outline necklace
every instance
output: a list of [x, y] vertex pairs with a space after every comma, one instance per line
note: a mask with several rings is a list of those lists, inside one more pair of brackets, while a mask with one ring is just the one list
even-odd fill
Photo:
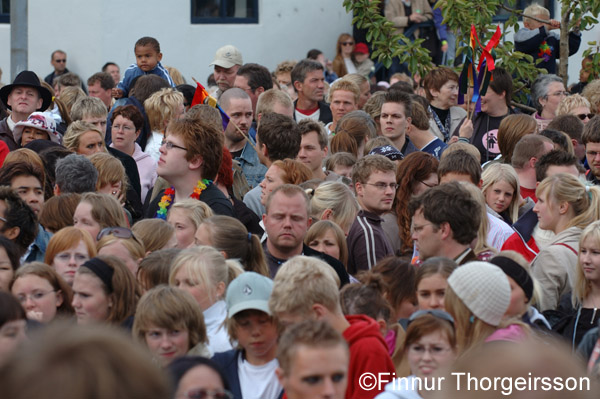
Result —
[[[168, 210], [172, 204], [175, 192], [174, 187], [171, 187], [166, 189], [164, 194], [158, 204], [159, 209], [156, 213], [156, 217], [161, 219], [166, 220]], [[212, 184], [212, 180], [204, 179], [198, 181], [197, 185], [194, 189], [190, 197], [191, 198], [198, 200], [200, 196], [205, 189]]]

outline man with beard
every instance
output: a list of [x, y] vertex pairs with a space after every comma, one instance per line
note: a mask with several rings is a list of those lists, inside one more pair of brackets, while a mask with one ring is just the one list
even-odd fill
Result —
[[[267, 169], [266, 166], [262, 165], [254, 148], [250, 141], [251, 139], [248, 135], [253, 117], [252, 103], [249, 95], [243, 90], [239, 88], [231, 88], [223, 93], [219, 102], [222, 109], [230, 118], [230, 122], [224, 132], [225, 138], [224, 142], [225, 146], [231, 153], [233, 158], [239, 162], [243, 172], [251, 188], [258, 186], [264, 177]], [[243, 134], [235, 127], [237, 126], [243, 133]]]

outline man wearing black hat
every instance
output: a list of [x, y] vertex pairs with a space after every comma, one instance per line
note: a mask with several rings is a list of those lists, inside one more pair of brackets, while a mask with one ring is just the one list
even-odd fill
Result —
[[27, 119], [30, 114], [36, 111], [42, 111], [48, 108], [52, 100], [50, 91], [40, 85], [40, 80], [34, 72], [30, 71], [24, 71], [19, 73], [12, 84], [4, 86], [0, 90], [0, 99], [11, 112], [9, 116], [0, 121], [0, 140], [4, 141], [11, 151], [19, 148], [19, 146], [15, 141], [12, 133], [16, 123]]

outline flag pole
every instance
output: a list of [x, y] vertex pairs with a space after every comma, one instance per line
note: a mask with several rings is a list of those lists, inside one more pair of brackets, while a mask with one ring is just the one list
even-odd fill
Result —
[[[258, 154], [258, 150], [256, 146], [252, 141], [248, 135], [243, 132], [237, 124], [230, 119], [228, 123], [229, 124], [233, 124], [233, 125], [236, 129], [244, 138], [251, 146]], [[193, 77], [192, 78], [192, 79], [198, 86], [199, 82]], [[219, 107], [217, 103], [217, 107]]]

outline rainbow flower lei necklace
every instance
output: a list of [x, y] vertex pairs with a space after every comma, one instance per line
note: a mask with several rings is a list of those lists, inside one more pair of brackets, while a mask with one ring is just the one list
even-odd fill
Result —
[[[156, 214], [156, 217], [161, 219], [166, 220], [168, 210], [172, 204], [173, 198], [175, 191], [173, 187], [171, 187], [166, 189], [164, 194], [161, 198], [161, 200], [158, 204], [159, 209]], [[212, 180], [204, 179], [198, 181], [197, 185], [194, 190], [190, 196], [192, 198], [198, 200], [200, 196], [205, 189], [212, 184]]]

